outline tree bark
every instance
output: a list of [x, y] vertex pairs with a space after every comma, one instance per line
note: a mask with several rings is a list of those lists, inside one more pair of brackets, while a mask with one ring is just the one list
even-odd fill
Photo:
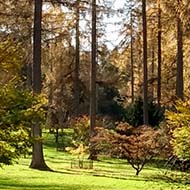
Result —
[[[154, 44], [152, 44], [151, 51], [151, 76], [153, 80], [154, 76], [154, 72], [155, 66], [155, 60], [154, 62], [155, 58], [155, 51]], [[151, 95], [154, 100], [154, 83], [153, 81], [151, 88]]]
[[79, 114], [79, 98], [80, 94], [79, 83], [79, 78], [80, 56], [80, 33], [79, 29], [80, 13], [80, 0], [77, 0], [76, 9], [76, 26], [75, 24], [76, 32], [76, 46], [75, 53], [76, 51], [75, 56], [75, 72], [74, 89], [74, 108], [75, 116], [78, 116]]
[[[90, 81], [90, 138], [91, 138], [95, 135], [96, 117], [96, 66], [97, 48], [97, 41], [96, 36], [97, 38], [96, 32], [97, 34], [96, 25], [96, 0], [93, 0], [92, 3], [92, 32], [91, 57], [91, 69], [90, 74], [91, 72]], [[90, 154], [89, 158], [93, 160], [96, 159], [97, 156], [92, 142], [90, 144]]]
[[181, 99], [183, 99], [184, 84], [183, 75], [183, 36], [182, 23], [180, 18], [178, 14], [176, 19], [177, 23], [177, 68], [176, 85], [176, 96]]
[[[32, 83], [33, 91], [34, 95], [42, 93], [41, 92], [42, 85], [41, 82], [41, 30], [42, 10], [42, 0], [35, 0], [34, 22], [34, 26], [33, 43], [33, 69], [32, 73], [33, 79], [33, 85]], [[33, 139], [32, 159], [30, 166], [30, 168], [42, 170], [50, 170], [46, 164], [44, 159], [42, 142], [41, 137], [42, 137], [42, 133], [41, 128], [39, 122], [37, 122], [32, 126], [32, 130], [31, 134]]]
[[[28, 53], [29, 58], [28, 56], [27, 71], [27, 86], [31, 91], [32, 87], [32, 54], [33, 53], [29, 52]], [[32, 48], [31, 49], [32, 45], [32, 34], [31, 30], [32, 26], [32, 22], [28, 24], [28, 32], [30, 37], [29, 44], [28, 44], [30, 51]], [[28, 2], [28, 3], [31, 8], [33, 8], [33, 2], [30, 0]]]
[[131, 64], [131, 100], [133, 104], [134, 100], [134, 67], [133, 52], [133, 25], [132, 10], [131, 12], [131, 42], [130, 46], [131, 44], [131, 49], [130, 53], [131, 57], [130, 56]]
[[162, 60], [160, 59], [162, 59], [161, 52], [162, 54], [161, 45], [161, 34], [162, 36], [161, 29], [161, 11], [160, 4], [160, 0], [158, 0], [157, 4], [158, 2], [158, 35], [157, 39], [158, 43], [158, 74], [157, 89], [157, 102], [160, 107], [161, 95], [161, 64]]
[[147, 26], [146, 9], [146, 0], [142, 0], [142, 12], [143, 28], [143, 80], [144, 78], [143, 83], [143, 120], [144, 124], [148, 124], [149, 123], [148, 120], [148, 76], [147, 59]]

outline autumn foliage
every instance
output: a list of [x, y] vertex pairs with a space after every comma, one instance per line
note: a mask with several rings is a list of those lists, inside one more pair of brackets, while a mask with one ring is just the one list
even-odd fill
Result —
[[21, 89], [23, 88], [18, 88], [18, 83], [13, 82], [3, 87], [1, 85], [0, 94], [0, 126], [0, 166], [4, 164], [11, 164], [17, 159], [23, 155], [30, 153], [31, 143], [34, 140], [42, 140], [41, 138], [37, 139], [31, 139], [30, 135], [31, 131], [31, 127], [34, 122], [37, 121], [42, 125], [45, 121], [45, 117], [46, 113], [43, 107], [46, 103], [46, 98], [41, 95], [39, 96], [34, 96], [26, 90]]
[[149, 126], [145, 125], [140, 126], [136, 128], [131, 126], [127, 123], [119, 123], [117, 126], [115, 131], [111, 130], [113, 131], [103, 128], [97, 128], [97, 136], [93, 139], [96, 143], [96, 147], [99, 152], [99, 153], [103, 151], [110, 154], [110, 155], [118, 157], [123, 159], [127, 159], [128, 163], [136, 170], [136, 175], [140, 174], [139, 173], [143, 168], [146, 163], [152, 158], [160, 153], [160, 143], [159, 139], [160, 135], [160, 131], [156, 130], [155, 130]]
[[190, 160], [190, 101], [184, 101], [184, 102], [180, 100], [181, 101], [177, 101], [174, 107], [176, 109], [171, 110], [166, 112], [167, 121], [169, 128], [170, 126], [170, 131], [172, 135], [171, 141], [170, 141], [173, 148], [173, 154], [179, 158], [180, 159], [186, 160]]

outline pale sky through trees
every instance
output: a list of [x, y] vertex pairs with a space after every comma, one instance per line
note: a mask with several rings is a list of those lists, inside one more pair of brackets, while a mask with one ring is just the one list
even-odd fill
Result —
[[[111, 16], [110, 18], [106, 19], [107, 26], [106, 29], [107, 33], [105, 37], [107, 41], [107, 44], [109, 48], [114, 48], [115, 45], [119, 45], [117, 44], [122, 40], [123, 36], [121, 36], [121, 33], [120, 35], [122, 25], [121, 24], [123, 17], [121, 17], [116, 14], [114, 15], [116, 16]], [[115, 0], [113, 3], [112, 9], [116, 10], [118, 9], [122, 9], [125, 3], [125, 1], [123, 0]]]
[[[124, 6], [125, 2], [124, 0], [112, 0], [111, 7], [112, 10], [114, 10], [114, 16], [112, 15], [108, 16], [110, 17], [105, 16], [103, 20], [105, 21], [103, 21], [105, 24], [105, 31], [104, 35], [100, 38], [99, 37], [98, 41], [101, 45], [103, 43], [107, 45], [109, 49], [112, 49], [119, 44], [119, 43], [124, 37], [121, 33], [122, 25], [122, 21], [126, 19], [126, 14], [117, 12], [117, 10], [122, 10]], [[89, 30], [90, 33], [89, 27], [87, 30], [86, 26], [87, 22], [86, 20], [81, 18], [80, 23], [80, 28], [81, 32], [84, 32], [88, 30]], [[89, 43], [87, 37], [86, 39], [82, 39], [82, 43], [81, 45], [83, 49], [89, 50]], [[91, 15], [89, 14], [86, 15], [87, 21], [88, 19], [90, 20]], [[73, 38], [73, 44], [75, 44], [75, 38]], [[43, 8], [46, 9], [47, 9], [47, 7]], [[66, 11], [68, 11], [67, 8]], [[98, 29], [99, 31], [99, 28]]]
[[[109, 47], [107, 48], [112, 49], [119, 44], [120, 41], [123, 40], [124, 36], [122, 34], [121, 36], [122, 24], [123, 23], [126, 21], [127, 13], [125, 14], [124, 12], [120, 13], [116, 10], [122, 10], [126, 1], [124, 0], [112, 0], [111, 3], [111, 9], [114, 10], [114, 15], [115, 16], [111, 15], [107, 18], [107, 16], [104, 17], [103, 21], [105, 24], [105, 31], [106, 31], [102, 37], [98, 39], [98, 40], [100, 44], [104, 43]], [[86, 21], [82, 19], [81, 19], [80, 23], [81, 31], [87, 31], [86, 25]], [[83, 39], [83, 45], [82, 45], [84, 49], [88, 49], [89, 47], [89, 45], [87, 39]], [[45, 5], [43, 8], [43, 12], [45, 10], [47, 10], [48, 6], [49, 5]], [[87, 13], [87, 21], [90, 16], [92, 15], [88, 15]], [[67, 11], [68, 11], [68, 9], [64, 9]]]

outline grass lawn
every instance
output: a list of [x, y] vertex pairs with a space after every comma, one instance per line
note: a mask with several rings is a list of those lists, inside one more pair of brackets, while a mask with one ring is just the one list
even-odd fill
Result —
[[168, 175], [166, 177], [163, 173], [164, 171], [158, 168], [156, 168], [150, 165], [146, 166], [139, 176], [135, 176], [135, 171], [131, 167], [125, 160], [103, 158], [98, 161], [94, 163], [94, 169], [83, 169], [71, 168], [71, 162], [72, 156], [66, 153], [61, 152], [57, 152], [54, 148], [46, 145], [44, 149], [45, 158], [48, 165], [55, 172], [48, 172], [33, 170], [28, 167], [30, 163], [30, 157], [19, 160], [19, 163], [11, 166], [5, 166], [0, 169], [0, 190], [69, 190], [141, 190], [176, 190], [174, 189], [186, 190], [190, 189], [188, 185], [183, 183], [182, 173], [170, 173], [176, 181], [169, 180]]

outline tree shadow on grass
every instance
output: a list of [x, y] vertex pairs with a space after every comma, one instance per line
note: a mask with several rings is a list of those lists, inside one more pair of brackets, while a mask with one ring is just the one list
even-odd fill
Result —
[[124, 174], [118, 171], [106, 170], [97, 170], [99, 169], [93, 170], [89, 170], [71, 169], [63, 169], [66, 171], [55, 171], [53, 172], [66, 174], [73, 175], [84, 175], [98, 177], [108, 178], [122, 180], [148, 182], [163, 183], [174, 184], [172, 185], [180, 186], [181, 184], [186, 185], [186, 184], [190, 184], [190, 177], [189, 173], [188, 176], [184, 177], [184, 176], [182, 177], [181, 175], [175, 176], [175, 178], [171, 176], [167, 176], [163, 174], [159, 174], [148, 176], [144, 176], [140, 175], [138, 176], [131, 174]]
[[[90, 169], [70, 168], [70, 169], [64, 165], [56, 170], [50, 171], [52, 172], [61, 174], [74, 175], [78, 176], [81, 175], [85, 175], [89, 176], [100, 177], [123, 180], [140, 181], [148, 182], [149, 181], [157, 183], [162, 183], [162, 182], [166, 183], [170, 183], [178, 185], [182, 184], [180, 183], [186, 184], [190, 184], [190, 175], [185, 178], [184, 176], [178, 175], [174, 176], [170, 176], [162, 174], [154, 174], [150, 176], [144, 176], [140, 174], [140, 176], [136, 176], [131, 173], [127, 173], [127, 169], [125, 175], [124, 171], [125, 167], [117, 169], [117, 165], [119, 164], [120, 165], [127, 164], [120, 160], [115, 162], [114, 160], [112, 161], [106, 160], [104, 161], [100, 161], [96, 163], [98, 167], [98, 168], [92, 170]], [[60, 165], [62, 163], [66, 164], [66, 163], [70, 164], [70, 160], [68, 158], [67, 160], [59, 158], [58, 160], [54, 162]], [[1, 186], [1, 180], [0, 183], [0, 189], [2, 189]], [[122, 172], [119, 170], [122, 169]], [[145, 168], [149, 168], [149, 166]], [[77, 190], [81, 190], [79, 189], [77, 188]], [[53, 156], [52, 159], [54, 158]], [[106, 164], [108, 165], [103, 165]], [[108, 168], [110, 169], [105, 169]]]
[[73, 172], [72, 170], [68, 171], [66, 168], [65, 171], [55, 170], [51, 171], [54, 173], [62, 174], [75, 175], [83, 175], [81, 173]]
[[[79, 190], [92, 189], [89, 187], [91, 187], [90, 185], [76, 184], [64, 184], [64, 180], [63, 182], [60, 186], [60, 184], [58, 185], [53, 183], [47, 184], [35, 183], [37, 184], [29, 184], [24, 182], [22, 183], [18, 181], [13, 181], [8, 178], [0, 178], [0, 189], [3, 190]], [[102, 186], [97, 186], [97, 189], [100, 189], [101, 187]]]
[[162, 182], [171, 183], [177, 185], [189, 185], [190, 183], [190, 174], [184, 173], [178, 174], [174, 172], [173, 172], [169, 174], [152, 175], [149, 179], [152, 181], [157, 182]]
[[105, 170], [100, 170], [100, 171], [96, 169], [97, 170], [90, 170], [86, 169], [88, 170], [81, 169], [83, 170], [77, 169], [63, 169], [66, 171], [54, 171], [55, 173], [59, 173], [73, 175], [82, 175], [98, 177], [114, 179], [125, 180], [143, 181], [148, 181], [150, 180], [142, 176], [136, 176], [135, 174], [133, 175], [125, 174], [125, 175], [118, 171], [119, 172], [115, 171]]
[[39, 184], [35, 185], [23, 184], [18, 184], [14, 183], [16, 184], [0, 184], [0, 189], [3, 190], [3, 189], [8, 190], [23, 190], [21, 189], [28, 190], [44, 190], [42, 189], [47, 190], [82, 190], [89, 189], [90, 186], [84, 185], [75, 185], [71, 184], [71, 185], [66, 184], [60, 185], [53, 184], [47, 185], [49, 184], [45, 185]]

